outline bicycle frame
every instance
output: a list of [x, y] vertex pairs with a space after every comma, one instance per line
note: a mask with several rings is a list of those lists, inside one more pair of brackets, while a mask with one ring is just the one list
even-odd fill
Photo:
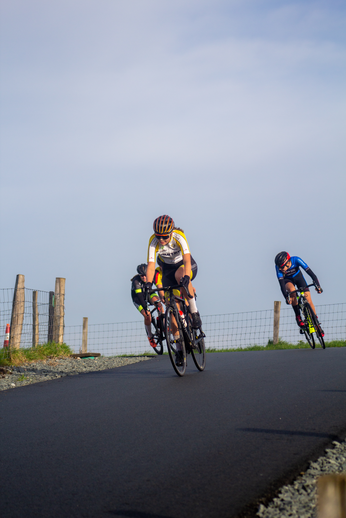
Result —
[[[310, 334], [311, 334], [317, 331], [316, 330], [308, 312], [306, 314], [304, 310], [307, 303], [308, 303], [305, 294], [304, 290], [299, 290], [297, 289], [290, 293], [296, 293], [297, 297], [298, 305], [306, 319], [309, 329], [308, 329]], [[315, 286], [314, 284], [306, 285], [306, 289], [310, 287]]]
[[[177, 310], [179, 316], [180, 324], [183, 333], [188, 340], [187, 346], [191, 349], [196, 348], [199, 342], [205, 338], [205, 335], [201, 329], [200, 336], [194, 335], [194, 331], [191, 326], [190, 313], [184, 296], [182, 295], [178, 296], [174, 291], [179, 290], [183, 287], [180, 285], [174, 285], [163, 288], [165, 291], [165, 295], [167, 302], [167, 306], [170, 305], [174, 306]], [[184, 318], [187, 325], [186, 324], [186, 328], [183, 323]], [[180, 314], [180, 310], [181, 311], [183, 315]]]

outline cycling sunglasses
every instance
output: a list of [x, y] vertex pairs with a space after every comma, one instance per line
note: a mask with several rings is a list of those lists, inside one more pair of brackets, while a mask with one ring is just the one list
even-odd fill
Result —
[[288, 267], [289, 260], [287, 260], [284, 264], [279, 267], [280, 271], [281, 270], [286, 267]]
[[156, 238], [158, 239], [162, 239], [166, 240], [166, 239], [170, 238], [170, 234], [166, 235], [161, 235], [155, 234]]

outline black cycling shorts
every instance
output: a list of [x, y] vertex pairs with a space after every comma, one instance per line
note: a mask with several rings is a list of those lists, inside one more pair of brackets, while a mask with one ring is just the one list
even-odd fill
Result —
[[310, 291], [309, 288], [306, 288], [307, 284], [307, 283], [301, 271], [299, 271], [292, 279], [286, 278], [284, 278], [285, 282], [285, 283], [290, 282], [295, 285], [300, 290], [305, 292], [309, 292]]
[[[175, 264], [167, 264], [163, 262], [159, 257], [158, 259], [158, 263], [162, 268], [162, 283], [164, 287], [177, 284], [175, 276], [175, 272], [183, 265], [183, 260]], [[198, 269], [197, 264], [191, 256], [191, 273], [190, 277], [191, 281], [196, 277]]]

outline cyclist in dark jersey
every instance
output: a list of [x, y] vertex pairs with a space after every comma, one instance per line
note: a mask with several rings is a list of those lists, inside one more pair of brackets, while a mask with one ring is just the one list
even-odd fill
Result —
[[[280, 287], [287, 304], [291, 304], [295, 313], [297, 323], [300, 328], [305, 327], [301, 317], [296, 294], [292, 292], [297, 288], [305, 292], [306, 299], [316, 315], [316, 310], [311, 298], [310, 290], [306, 287], [307, 283], [300, 269], [303, 268], [308, 273], [312, 280], [318, 293], [321, 294], [323, 290], [320, 285], [318, 278], [308, 265], [299, 257], [295, 256], [290, 256], [287, 252], [283, 251], [278, 254], [275, 258], [275, 265], [277, 277], [279, 281]], [[320, 328], [323, 337], [324, 333], [320, 326]]]
[[[151, 330], [151, 316], [150, 311], [146, 310], [147, 304], [143, 292], [146, 282], [147, 264], [138, 265], [137, 270], [138, 274], [134, 276], [131, 280], [131, 295], [133, 303], [140, 313], [143, 315], [145, 328], [150, 345], [154, 348], [157, 346], [153, 338]], [[153, 303], [158, 301], [158, 296], [154, 293], [150, 295], [150, 302]], [[155, 272], [155, 283], [159, 284], [160, 277], [159, 276], [159, 272]], [[163, 305], [159, 304], [159, 311], [162, 311], [162, 306]]]

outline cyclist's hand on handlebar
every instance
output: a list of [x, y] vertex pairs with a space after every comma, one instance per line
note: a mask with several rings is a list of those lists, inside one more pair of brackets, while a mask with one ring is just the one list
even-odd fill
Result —
[[286, 304], [290, 305], [291, 303], [290, 293], [287, 293], [285, 298]]
[[180, 285], [185, 289], [188, 295], [190, 295], [189, 293], [189, 289], [190, 277], [188, 275], [184, 275], [180, 281]]
[[317, 293], [321, 294], [323, 291], [321, 287], [316, 285], [315, 284], [315, 288], [317, 292]]
[[145, 299], [148, 303], [149, 302], [150, 296], [150, 291], [152, 287], [152, 283], [148, 282], [146, 282], [144, 286], [144, 293]]

